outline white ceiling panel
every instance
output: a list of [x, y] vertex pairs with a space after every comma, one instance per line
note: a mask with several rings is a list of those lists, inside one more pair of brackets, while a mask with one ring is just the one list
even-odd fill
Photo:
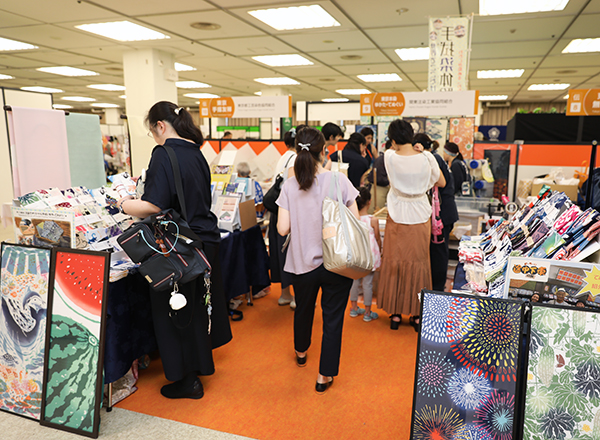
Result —
[[[317, 54], [319, 60], [333, 66], [341, 66], [361, 64], [380, 63], [390, 62], [380, 51], [373, 49], [371, 50], [363, 50], [341, 51], [321, 52]], [[353, 56], [356, 55], [362, 57], [360, 60], [350, 60], [342, 59], [343, 56]]]
[[584, 54], [560, 54], [548, 56], [544, 61], [543, 66], [548, 67], [577, 68], [577, 66], [586, 67], [600, 67], [600, 54], [596, 53], [588, 53]]
[[359, 31], [319, 31], [315, 30], [309, 33], [289, 34], [277, 35], [283, 40], [303, 51], [312, 53], [321, 52], [329, 52], [332, 50], [345, 50], [368, 49], [373, 49], [374, 45]]
[[530, 40], [555, 39], [558, 38], [561, 32], [557, 33], [557, 29], [564, 29], [572, 20], [571, 16], [536, 18], [524, 18], [529, 15], [524, 13], [524, 17], [517, 19], [513, 18], [509, 23], [505, 19], [476, 17], [473, 26], [473, 36], [476, 36], [477, 42], [482, 43], [502, 41], [503, 42], [520, 42]]
[[25, 42], [45, 48], [70, 49], [71, 48], [97, 46], [104, 44], [103, 38], [97, 38], [86, 32], [66, 29], [58, 26], [50, 25], [39, 25], [37, 26], [28, 26], [0, 29], [0, 36]]
[[552, 46], [552, 41], [546, 40], [547, 41], [523, 42], [489, 43], [482, 43], [472, 44], [472, 48], [471, 59], [486, 59], [502, 57], [534, 57], [546, 54]]
[[366, 32], [381, 48], [390, 48], [394, 49], [401, 48], [408, 48], [426, 46], [428, 45], [428, 26], [404, 26], [402, 27], [395, 27], [372, 29], [367, 29]]
[[119, 17], [118, 15], [96, 6], [87, 1], [63, 0], [40, 1], [36, 2], [28, 1], [9, 0], [3, 2], [1, 8], [2, 10], [16, 14], [46, 23], [55, 23], [63, 21], [78, 20], [83, 20], [114, 19]]
[[44, 24], [39, 21], [26, 17], [25, 17], [14, 14], [0, 10], [0, 28], [23, 26], [29, 25]]
[[61, 51], [43, 51], [28, 55], [28, 58], [38, 61], [39, 67], [43, 67], [57, 65], [63, 65], [83, 68], [87, 65], [89, 70], [93, 70], [92, 65], [105, 64], [111, 62], [108, 60], [99, 58], [94, 58]]
[[233, 55], [243, 56], [268, 55], [294, 53], [292, 48], [288, 45], [276, 39], [269, 36], [262, 36], [258, 37], [251, 37], [240, 39], [227, 39], [204, 41], [209, 46]]
[[568, 30], [562, 40], [567, 43], [563, 46], [566, 46], [572, 39], [579, 38], [598, 38], [600, 35], [598, 28], [600, 21], [600, 13], [598, 14], [582, 15], [578, 17], [574, 24]]
[[92, 1], [84, 0], [89, 3], [93, 3], [116, 11], [122, 14], [132, 16], [140, 16], [152, 14], [160, 14], [166, 11], [175, 12], [210, 10], [215, 8], [209, 4], [201, 0], [178, 0], [170, 2], [166, 4], [163, 0], [95, 0]]

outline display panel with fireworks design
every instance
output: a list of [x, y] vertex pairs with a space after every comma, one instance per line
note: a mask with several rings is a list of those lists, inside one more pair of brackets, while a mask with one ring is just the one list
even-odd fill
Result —
[[599, 312], [557, 306], [535, 305], [532, 310], [528, 365], [525, 400], [523, 439], [580, 439], [600, 439], [600, 316]]
[[411, 440], [478, 440], [513, 440], [517, 426], [515, 402], [519, 379], [518, 370], [521, 360], [521, 341], [523, 316], [523, 302], [481, 297], [473, 297], [426, 291], [422, 292], [422, 323], [417, 356]]

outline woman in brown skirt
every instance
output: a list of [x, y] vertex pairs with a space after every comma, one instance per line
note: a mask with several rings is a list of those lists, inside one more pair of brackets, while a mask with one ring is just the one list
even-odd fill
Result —
[[385, 231], [385, 238], [381, 269], [378, 302], [379, 307], [391, 315], [391, 329], [398, 329], [402, 314], [409, 315], [411, 324], [417, 329], [419, 324], [419, 306], [418, 293], [423, 289], [430, 289], [432, 284], [429, 251], [432, 208], [425, 193], [434, 186], [444, 187], [446, 182], [433, 155], [426, 151], [416, 151], [412, 144], [414, 133], [412, 127], [408, 122], [397, 120], [389, 125], [388, 136], [393, 146], [383, 154], [390, 184], [390, 190], [387, 197], [388, 216]]

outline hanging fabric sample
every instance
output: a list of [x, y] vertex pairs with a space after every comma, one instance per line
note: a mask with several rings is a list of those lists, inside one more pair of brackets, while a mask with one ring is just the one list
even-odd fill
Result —
[[428, 118], [426, 121], [426, 128], [425, 132], [431, 139], [438, 142], [442, 147], [445, 143], [447, 138], [448, 123], [448, 119], [436, 118]]
[[528, 370], [526, 386], [523, 439], [551, 440], [556, 439], [600, 439], [600, 373], [600, 313], [585, 309], [534, 305], [532, 310]]
[[0, 409], [17, 414], [39, 420], [41, 410], [45, 339], [46, 335], [46, 313], [48, 294], [48, 281], [51, 251], [47, 249], [2, 243], [0, 313]]
[[473, 159], [474, 127], [475, 129], [474, 118], [450, 118], [450, 130], [449, 141], [457, 144], [464, 159]]
[[84, 186], [90, 188], [96, 188], [106, 185], [106, 177], [103, 152], [102, 139], [102, 134], [100, 128], [100, 118], [94, 114], [83, 114], [71, 113], [65, 119], [66, 123], [71, 181], [71, 186]]
[[434, 292], [423, 291], [421, 300], [422, 308], [421, 316], [422, 324], [418, 348], [411, 434], [411, 439], [481, 439], [510, 440], [515, 438], [515, 411], [517, 383], [517, 368], [520, 358], [520, 339], [522, 323], [522, 302], [480, 297], [473, 297]]

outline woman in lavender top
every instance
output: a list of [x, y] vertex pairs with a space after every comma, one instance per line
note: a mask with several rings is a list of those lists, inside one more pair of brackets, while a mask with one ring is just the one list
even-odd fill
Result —
[[[294, 342], [297, 366], [302, 367], [306, 365], [308, 350], [311, 344], [311, 337], [315, 308], [318, 292], [322, 289], [321, 302], [323, 318], [323, 332], [319, 371], [316, 386], [317, 393], [323, 393], [333, 384], [333, 377], [338, 374], [340, 358], [343, 321], [352, 280], [326, 270], [323, 265], [322, 246], [322, 202], [329, 193], [331, 179], [334, 174], [322, 168], [325, 140], [320, 131], [309, 126], [298, 131], [295, 142], [297, 154], [294, 166], [294, 176], [289, 178], [283, 186], [277, 202], [279, 207], [277, 229], [281, 235], [291, 234], [284, 270], [292, 274], [292, 283], [297, 305], [294, 317]], [[359, 217], [355, 199], [359, 193], [345, 175], [338, 173], [338, 179], [344, 204], [348, 206], [355, 216]]]

